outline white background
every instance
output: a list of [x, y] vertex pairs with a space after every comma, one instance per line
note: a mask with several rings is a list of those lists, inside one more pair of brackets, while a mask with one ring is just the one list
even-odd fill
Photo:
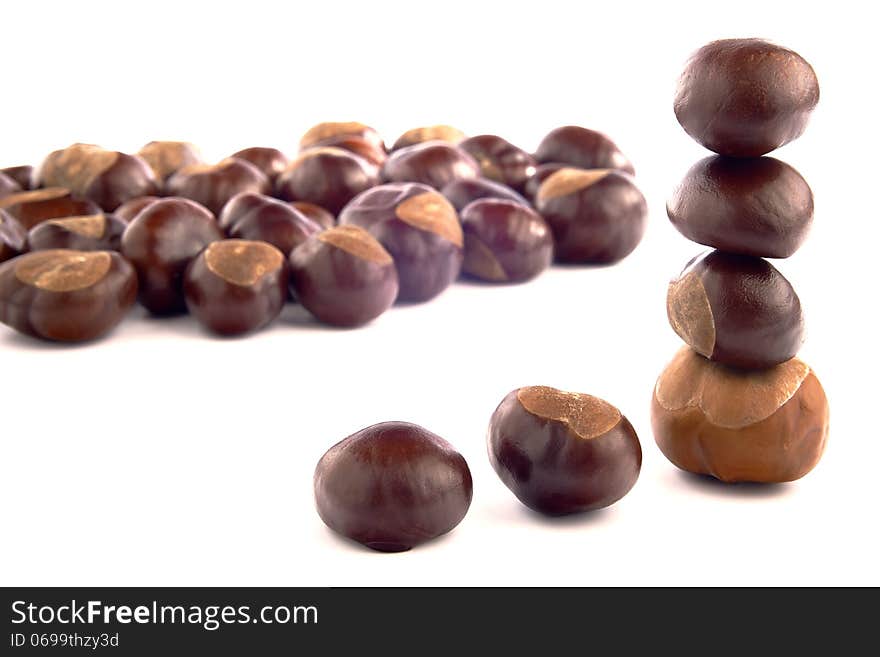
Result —
[[[868, 3], [745, 2], [731, 3], [435, 2], [185, 3], [9, 3], [4, 5], [0, 60], [4, 61], [0, 156], [3, 166], [38, 161], [49, 151], [82, 140], [132, 152], [150, 139], [189, 139], [213, 159], [250, 145], [273, 145], [293, 153], [299, 134], [320, 120], [361, 120], [378, 128], [390, 143], [406, 128], [444, 121], [473, 134], [495, 132], [530, 150], [555, 126], [574, 122], [608, 132], [632, 159], [650, 206], [650, 228], [637, 253], [616, 267], [553, 269], [532, 283], [514, 288], [458, 284], [427, 305], [395, 308], [367, 328], [348, 332], [320, 327], [291, 307], [271, 329], [243, 340], [218, 340], [205, 335], [191, 319], [151, 320], [140, 309], [105, 341], [74, 348], [36, 343], [0, 326], [0, 583], [10, 585], [304, 585], [880, 584], [876, 474], [880, 465], [877, 369], [878, 120], [876, 24], [860, 12]], [[668, 192], [693, 161], [707, 154], [678, 127], [671, 109], [674, 83], [687, 55], [709, 39], [761, 35], [793, 48], [813, 63], [821, 82], [821, 103], [805, 136], [778, 153], [806, 176], [817, 196], [812, 237], [794, 257], [777, 263], [800, 294], [810, 331], [801, 355], [817, 372], [830, 398], [833, 420], [827, 453], [817, 469], [799, 482], [775, 487], [725, 486], [687, 478], [666, 461], [653, 443], [648, 414], [653, 382], [680, 344], [665, 318], [665, 284], [700, 247], [686, 241], [669, 225], [663, 208]], [[325, 528], [313, 510], [312, 475], [316, 461], [331, 444], [368, 424], [389, 419], [412, 420], [447, 438], [466, 456], [474, 475], [474, 500], [469, 514], [454, 533], [407, 553], [385, 556], [339, 540]], [[556, 521], [529, 513], [498, 480], [484, 455], [487, 418], [508, 390], [531, 383], [598, 394], [621, 408], [640, 433], [645, 458], [640, 480], [629, 495], [609, 510]]]

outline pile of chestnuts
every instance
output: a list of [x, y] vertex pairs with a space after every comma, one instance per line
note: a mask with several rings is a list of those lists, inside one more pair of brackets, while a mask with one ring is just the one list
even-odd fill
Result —
[[153, 141], [132, 155], [81, 143], [51, 153], [37, 169], [21, 165], [0, 171], [0, 321], [28, 335], [56, 341], [89, 341], [113, 330], [136, 300], [153, 315], [166, 316], [189, 312], [210, 332], [231, 336], [253, 332], [275, 320], [290, 299], [299, 303], [320, 322], [347, 328], [367, 324], [397, 302], [425, 302], [437, 296], [462, 275], [495, 283], [518, 283], [534, 278], [553, 262], [609, 264], [628, 256], [643, 237], [646, 217], [646, 201], [634, 183], [632, 165], [612, 141], [600, 133], [571, 125], [550, 132], [533, 155], [494, 135], [467, 136], [450, 126], [430, 126], [406, 131], [389, 150], [377, 131], [362, 123], [320, 123], [303, 134], [293, 160], [276, 148], [249, 147], [211, 165], [204, 162], [197, 148], [188, 142]]

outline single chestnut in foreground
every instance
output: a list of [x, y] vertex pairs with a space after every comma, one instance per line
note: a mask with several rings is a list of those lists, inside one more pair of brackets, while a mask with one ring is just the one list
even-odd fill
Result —
[[398, 293], [398, 276], [391, 256], [373, 236], [363, 228], [351, 224], [332, 228], [312, 236], [290, 253], [291, 286], [297, 300], [320, 321], [337, 326], [352, 327], [362, 325], [378, 317], [394, 303]]
[[27, 249], [27, 232], [20, 222], [11, 215], [0, 208], [0, 263], [19, 255]]
[[106, 150], [95, 145], [76, 143], [67, 148], [50, 153], [43, 162], [36, 175], [40, 187], [61, 187], [69, 189], [74, 196], [90, 199], [96, 203], [105, 211], [112, 211], [127, 200], [139, 196], [157, 194], [159, 182], [150, 166], [140, 157], [119, 152]]
[[240, 335], [264, 327], [279, 315], [287, 298], [288, 268], [285, 256], [275, 247], [265, 242], [231, 239], [211, 243], [188, 265], [184, 277], [184, 293], [187, 306], [191, 314], [210, 331], [227, 336]]
[[697, 162], [688, 172], [667, 205], [667, 213], [673, 225], [690, 240], [728, 252], [761, 257], [785, 258], [793, 254], [805, 239], [813, 218], [813, 194], [808, 184], [794, 168], [772, 157], [750, 158], [735, 158], [712, 156]]
[[709, 43], [691, 55], [679, 80], [674, 102], [674, 111], [679, 122], [688, 134], [705, 147], [720, 154], [735, 157], [754, 157], [766, 154], [800, 136], [805, 129], [811, 112], [819, 101], [819, 84], [813, 68], [796, 52], [760, 39], [726, 39]]
[[533, 156], [502, 138], [496, 135], [480, 135], [466, 139], [458, 144], [460, 148], [472, 156], [477, 162], [484, 177], [497, 181], [519, 191], [523, 190], [525, 184], [529, 177], [534, 174], [537, 163]]
[[0, 199], [0, 208], [5, 210], [19, 221], [27, 230], [48, 219], [94, 214], [100, 211], [100, 207], [92, 201], [84, 199], [75, 198], [68, 189], [59, 187], [53, 187], [11, 194]]
[[269, 179], [251, 163], [234, 158], [228, 158], [212, 165], [196, 164], [182, 168], [168, 179], [166, 186], [167, 194], [190, 199], [204, 206], [215, 215], [219, 215], [226, 203], [234, 196], [242, 192], [269, 193], [271, 185]]
[[535, 207], [550, 225], [554, 235], [557, 262], [608, 264], [619, 261], [631, 253], [641, 241], [646, 225], [647, 205], [644, 197], [629, 175], [616, 170], [602, 169], [588, 170], [565, 168], [552, 174], [539, 188]]
[[138, 155], [150, 166], [159, 181], [163, 181], [184, 167], [202, 163], [202, 158], [197, 148], [191, 143], [180, 141], [151, 141], [138, 151]]
[[289, 163], [287, 156], [278, 149], [269, 147], [249, 147], [235, 153], [230, 157], [247, 161], [257, 168], [273, 183]]
[[709, 359], [744, 369], [770, 368], [795, 356], [803, 341], [804, 323], [799, 298], [788, 280], [777, 270], [763, 259], [714, 251], [692, 259], [677, 279], [669, 284], [667, 298], [667, 313], [672, 328], [692, 348]]
[[442, 124], [415, 128], [408, 130], [399, 137], [392, 146], [391, 150], [395, 151], [399, 149], [429, 141], [440, 141], [452, 144], [457, 144], [464, 140], [466, 136], [463, 132], [451, 126]]
[[709, 475], [726, 482], [749, 482], [776, 483], [797, 480], [814, 468], [824, 451], [829, 427], [829, 409], [825, 392], [811, 368], [797, 358], [764, 370], [744, 371], [710, 361], [684, 346], [660, 376], [654, 390], [651, 413], [655, 439], [663, 454], [676, 466], [692, 473]]
[[290, 201], [306, 201], [323, 207], [335, 214], [339, 212], [354, 196], [378, 183], [378, 168], [364, 159], [350, 152], [340, 148], [323, 146], [304, 151], [279, 175], [275, 190], [281, 198]]
[[442, 188], [441, 192], [452, 204], [459, 213], [473, 201], [485, 198], [501, 199], [515, 202], [521, 205], [531, 208], [531, 204], [514, 190], [503, 184], [485, 178], [457, 179]]
[[326, 452], [317, 465], [314, 477], [314, 488], [317, 511], [324, 523], [337, 533], [375, 550], [387, 552], [404, 551], [451, 531], [465, 517], [472, 499], [472, 476], [465, 460], [448, 442], [420, 426], [404, 422], [384, 422], [366, 428], [344, 439]]
[[638, 480], [642, 459], [641, 446], [635, 430], [619, 410], [604, 400], [587, 394], [566, 392], [544, 386], [518, 388], [507, 395], [492, 415], [488, 435], [489, 460], [503, 482], [524, 505], [547, 515], [559, 515], [605, 508], [625, 496]]
[[111, 214], [97, 213], [91, 215], [47, 220], [32, 228], [28, 234], [28, 246], [31, 251], [54, 249], [71, 249], [83, 251], [119, 251], [121, 238], [127, 224]]
[[634, 175], [634, 168], [629, 160], [609, 137], [597, 131], [577, 126], [564, 126], [556, 129], [547, 134], [540, 143], [535, 153], [536, 160], [540, 163], [564, 163], [574, 167], [585, 169], [609, 169], [620, 170]]
[[305, 241], [309, 236], [318, 232], [323, 228], [295, 209], [289, 204], [267, 196], [249, 192], [245, 192], [234, 197], [226, 204], [219, 218], [219, 226], [231, 237], [246, 240], [253, 240], [267, 242], [280, 250], [286, 258], [294, 248]]
[[208, 244], [223, 239], [223, 234], [213, 216], [206, 208], [191, 200], [180, 198], [167, 198], [155, 202], [143, 209], [127, 227], [122, 237], [121, 248], [123, 254], [134, 266], [137, 271], [140, 285], [140, 303], [155, 315], [167, 315], [184, 312], [186, 308], [183, 291], [183, 275], [187, 266]]
[[370, 231], [393, 257], [400, 284], [399, 300], [418, 302], [430, 300], [448, 287], [459, 276], [463, 255], [463, 235], [456, 211], [446, 198], [428, 186], [417, 183], [396, 183], [377, 186], [361, 194], [345, 207], [339, 218], [340, 225], [358, 225]]
[[395, 150], [387, 159], [382, 169], [383, 179], [389, 182], [419, 182], [439, 190], [454, 180], [480, 177], [479, 165], [471, 156], [452, 144], [440, 141], [429, 141]]
[[27, 335], [56, 341], [77, 342], [92, 340], [107, 333], [119, 323], [134, 303], [137, 295], [137, 278], [133, 267], [120, 254], [104, 251], [86, 252], [62, 249], [29, 253], [0, 264], [0, 321]]
[[464, 237], [464, 257], [462, 269], [465, 273], [480, 279], [493, 282], [521, 282], [535, 277], [551, 264], [553, 257], [553, 238], [550, 228], [542, 217], [529, 207], [510, 201], [494, 199], [481, 199], [470, 204], [460, 213]]

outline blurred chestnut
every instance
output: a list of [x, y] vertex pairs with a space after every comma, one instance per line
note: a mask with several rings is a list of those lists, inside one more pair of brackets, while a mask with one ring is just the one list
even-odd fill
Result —
[[18, 220], [28, 230], [45, 220], [73, 216], [84, 216], [100, 212], [100, 207], [92, 201], [73, 197], [69, 189], [58, 187], [40, 189], [16, 193], [0, 198], [0, 209], [4, 209]]
[[7, 174], [0, 173], [0, 197], [4, 197], [10, 194], [21, 192], [22, 188], [18, 182], [11, 177], [6, 175]]
[[276, 188], [279, 195], [287, 201], [305, 201], [319, 205], [336, 214], [357, 194], [377, 184], [378, 180], [378, 169], [367, 161], [351, 152], [336, 147], [318, 147], [302, 152], [279, 177]]
[[394, 144], [391, 150], [395, 151], [399, 149], [429, 141], [441, 141], [453, 144], [457, 144], [465, 139], [466, 135], [461, 131], [451, 126], [442, 124], [421, 127], [408, 130], [399, 137]]
[[707, 44], [691, 55], [679, 80], [674, 103], [674, 111], [679, 122], [689, 135], [705, 147], [720, 154], [735, 157], [754, 157], [766, 154], [796, 139], [805, 130], [810, 114], [819, 101], [818, 80], [812, 67], [796, 52], [760, 39], [724, 39]]
[[374, 129], [364, 124], [357, 122], [323, 122], [312, 127], [301, 137], [299, 145], [302, 150], [327, 145], [334, 140], [344, 137], [357, 137], [363, 139], [379, 151], [385, 151], [385, 145], [379, 133]]
[[0, 173], [14, 180], [19, 186], [21, 190], [29, 190], [33, 187], [32, 183], [33, 167], [29, 165], [19, 165], [0, 169]]
[[714, 156], [699, 161], [690, 169], [667, 205], [667, 213], [674, 226], [688, 239], [729, 252], [762, 257], [784, 258], [793, 254], [805, 239], [813, 219], [813, 194], [808, 184], [795, 169], [781, 161], [768, 157], [742, 159]]
[[515, 191], [503, 184], [483, 178], [455, 180], [444, 186], [441, 192], [452, 204], [458, 212], [474, 201], [485, 198], [501, 199], [511, 201], [527, 207], [531, 207], [530, 203]]
[[779, 483], [798, 479], [814, 468], [822, 456], [828, 435], [829, 421], [828, 401], [819, 380], [808, 365], [796, 358], [768, 369], [744, 371], [710, 361], [684, 346], [660, 376], [653, 393], [651, 416], [655, 439], [661, 451], [677, 467], [692, 473], [709, 475], [726, 482]]
[[536, 511], [550, 515], [558, 515], [595, 510], [609, 506], [624, 497], [634, 486], [640, 473], [642, 453], [638, 436], [626, 417], [616, 407], [601, 399], [588, 394], [567, 392], [544, 386], [530, 386], [515, 390], [508, 394], [494, 412], [489, 424], [488, 447], [490, 463], [503, 482], [522, 503]]
[[219, 214], [226, 203], [235, 195], [244, 192], [268, 193], [271, 187], [269, 179], [251, 163], [234, 158], [227, 158], [214, 165], [204, 165], [198, 164], [185, 167], [170, 177], [167, 182], [166, 189], [169, 194], [194, 200], [210, 210], [215, 216]]
[[522, 191], [528, 178], [534, 174], [537, 164], [533, 156], [502, 138], [496, 135], [479, 135], [461, 141], [458, 146], [473, 157], [477, 162], [480, 168], [482, 176], [504, 184], [518, 191]]
[[27, 253], [0, 265], [0, 321], [24, 334], [55, 341], [76, 342], [91, 340], [103, 335], [119, 324], [135, 301], [137, 294], [137, 279], [131, 264], [119, 254], [106, 251], [83, 252], [74, 250], [59, 249]]
[[113, 213], [116, 218], [126, 223], [128, 223], [143, 209], [161, 198], [157, 196], [142, 196], [134, 198], [119, 206]]
[[697, 257], [690, 261], [678, 278], [669, 284], [667, 299], [667, 311], [671, 326], [684, 341], [703, 356], [738, 368], [759, 369], [770, 367], [790, 359], [796, 354], [803, 340], [804, 323], [799, 299], [788, 280], [764, 259], [715, 251]]
[[359, 226], [347, 225], [335, 227], [313, 235], [291, 253], [290, 258], [292, 287], [295, 298], [320, 321], [337, 326], [352, 327], [362, 325], [378, 317], [394, 303], [398, 292], [398, 276], [391, 256], [373, 236]]
[[386, 552], [404, 551], [448, 532], [459, 524], [468, 511], [473, 495], [472, 476], [465, 460], [448, 442], [422, 427], [404, 422], [384, 422], [361, 430], [338, 443], [324, 454], [315, 469], [314, 488], [317, 510], [324, 523], [334, 531], [375, 550]]
[[574, 168], [569, 165], [562, 163], [555, 163], [549, 163], [539, 164], [536, 168], [534, 173], [529, 177], [524, 186], [523, 192], [526, 199], [535, 205], [537, 194], [541, 184], [551, 175], [557, 171], [564, 168]]
[[181, 141], [153, 141], [148, 143], [138, 151], [138, 155], [146, 161], [153, 171], [157, 179], [161, 182], [166, 180], [173, 174], [185, 167], [203, 162], [200, 152], [193, 144]]
[[137, 271], [140, 285], [140, 303], [155, 315], [168, 315], [182, 312], [186, 310], [183, 292], [183, 275], [187, 266], [207, 245], [224, 237], [212, 214], [204, 207], [193, 201], [181, 198], [166, 198], [155, 202], [143, 209], [128, 225], [122, 237], [122, 253], [134, 266]]
[[270, 197], [250, 192], [244, 192], [234, 197], [226, 204], [219, 218], [219, 225], [230, 237], [246, 240], [267, 242], [281, 251], [285, 257], [297, 246], [302, 243], [311, 235], [321, 231], [323, 228], [286, 203]]
[[323, 228], [330, 228], [336, 225], [336, 217], [326, 209], [312, 203], [301, 201], [293, 201], [288, 204], [295, 209], [319, 225]]
[[464, 237], [464, 256], [462, 271], [479, 279], [495, 282], [520, 282], [533, 278], [549, 266], [553, 258], [553, 240], [551, 230], [543, 218], [533, 210], [519, 203], [496, 199], [481, 199], [470, 204], [460, 213]]
[[247, 161], [257, 168], [273, 183], [281, 172], [285, 169], [289, 162], [287, 156], [278, 149], [269, 147], [251, 147], [238, 151], [232, 155], [233, 158], [240, 159]]
[[189, 312], [208, 330], [225, 336], [240, 335], [264, 327], [279, 315], [287, 298], [288, 288], [288, 265], [282, 252], [267, 242], [229, 239], [210, 243], [189, 265], [184, 276], [184, 295]]
[[395, 183], [378, 186], [361, 194], [345, 207], [339, 217], [339, 224], [360, 226], [370, 231], [393, 257], [400, 284], [399, 299], [403, 301], [427, 301], [446, 289], [459, 275], [463, 254], [463, 235], [456, 211], [446, 198], [428, 186], [417, 183]]
[[84, 251], [119, 251], [121, 238], [127, 224], [111, 214], [98, 213], [91, 215], [47, 220], [32, 228], [28, 234], [28, 246], [31, 251], [54, 249], [70, 249]]
[[383, 179], [390, 182], [419, 182], [433, 187], [438, 190], [455, 180], [462, 179], [477, 178], [480, 174], [479, 166], [472, 157], [454, 145], [439, 141], [429, 141], [396, 150], [390, 154], [382, 169]]
[[27, 232], [20, 222], [4, 210], [0, 209], [0, 263], [8, 260], [20, 254], [26, 250], [27, 246]]
[[644, 197], [629, 175], [619, 171], [603, 169], [586, 170], [565, 168], [558, 171], [545, 180], [537, 193], [536, 208], [550, 225], [554, 235], [556, 248], [555, 254], [557, 262], [606, 264], [617, 262], [631, 253], [641, 241], [646, 225], [647, 204]]
[[348, 151], [363, 158], [374, 166], [381, 167], [387, 157], [387, 152], [383, 149], [379, 149], [371, 142], [361, 137], [347, 135], [343, 135], [335, 138], [329, 139], [322, 143], [320, 146], [333, 147]]
[[588, 169], [612, 169], [624, 171], [634, 175], [634, 169], [631, 163], [610, 138], [600, 132], [577, 126], [565, 126], [554, 130], [546, 135], [537, 148], [535, 158], [540, 163], [565, 163], [577, 168]]
[[140, 157], [119, 152], [106, 150], [94, 145], [78, 143], [49, 154], [43, 162], [36, 175], [40, 187], [65, 187], [74, 195], [92, 200], [105, 211], [110, 212], [129, 199], [140, 196], [158, 194], [159, 182], [149, 165]]

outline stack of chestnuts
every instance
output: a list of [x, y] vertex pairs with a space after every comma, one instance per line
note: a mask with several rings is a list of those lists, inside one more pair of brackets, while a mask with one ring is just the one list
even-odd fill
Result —
[[823, 388], [809, 366], [795, 357], [803, 339], [804, 324], [799, 299], [790, 282], [764, 258], [787, 258], [799, 248], [813, 219], [813, 196], [809, 185], [793, 167], [766, 154], [800, 136], [819, 97], [818, 79], [810, 65], [795, 52], [759, 39], [728, 39], [707, 44], [692, 55], [680, 79], [674, 105], [675, 113], [685, 132], [716, 154], [693, 165], [666, 205], [671, 223], [688, 239], [717, 249], [694, 258], [668, 287], [667, 308], [670, 325], [686, 344], [657, 379], [652, 402], [652, 423], [657, 445], [672, 463], [688, 472], [709, 475], [726, 482], [783, 482], [798, 479], [814, 468], [824, 451], [828, 430], [828, 405]]
[[197, 148], [187, 142], [154, 141], [132, 155], [81, 143], [51, 153], [36, 170], [24, 165], [0, 170], [0, 263], [0, 320], [23, 333], [45, 339], [70, 342], [91, 340], [107, 333], [120, 322], [137, 299], [153, 315], [166, 316], [189, 312], [210, 332], [240, 336], [273, 322], [289, 299], [295, 300], [321, 322], [350, 328], [370, 322], [396, 302], [424, 302], [437, 296], [461, 275], [496, 283], [516, 283], [534, 278], [552, 263], [613, 263], [627, 256], [639, 243], [645, 228], [646, 202], [633, 181], [631, 164], [610, 139], [592, 130], [569, 125], [550, 132], [533, 155], [492, 134], [468, 138], [450, 126], [432, 126], [406, 131], [389, 150], [376, 130], [357, 122], [319, 124], [304, 133], [293, 161], [276, 148], [248, 147], [214, 164], [205, 164]]

